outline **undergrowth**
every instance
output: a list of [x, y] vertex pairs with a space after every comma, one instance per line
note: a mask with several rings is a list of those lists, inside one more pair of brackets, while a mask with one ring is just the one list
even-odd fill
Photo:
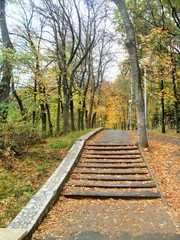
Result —
[[162, 133], [160, 128], [156, 128], [158, 129], [152, 129], [147, 131], [154, 133], [164, 136], [173, 137], [180, 138], [180, 134], [175, 132], [177, 131], [173, 129], [166, 129], [166, 133]]

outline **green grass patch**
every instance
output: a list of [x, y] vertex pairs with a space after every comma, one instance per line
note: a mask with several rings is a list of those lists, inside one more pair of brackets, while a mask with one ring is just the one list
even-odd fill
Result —
[[74, 132], [70, 132], [69, 134], [60, 136], [60, 137], [55, 138], [51, 138], [46, 141], [50, 141], [50, 145], [49, 143], [50, 148], [55, 149], [60, 149], [67, 148], [69, 149], [74, 143], [77, 139], [83, 135], [84, 135], [89, 132], [93, 130], [91, 129], [86, 129], [86, 130]]
[[36, 144], [31, 148], [40, 148], [40, 144]]
[[45, 168], [45, 166], [40, 165], [38, 166], [37, 166], [36, 170], [39, 172], [44, 170]]
[[67, 141], [60, 141], [62, 140], [59, 141], [55, 143], [50, 144], [50, 147], [56, 149], [61, 149], [65, 148], [69, 146], [69, 142]]
[[20, 188], [16, 189], [14, 192], [15, 197], [18, 198], [21, 196], [25, 195], [27, 193], [32, 193], [33, 191], [33, 185], [31, 184], [27, 184], [20, 186]]
[[62, 136], [53, 138], [48, 138], [45, 142], [37, 144], [28, 149], [27, 154], [11, 159], [6, 158], [6, 161], [10, 161], [11, 168], [7, 169], [5, 163], [4, 159], [0, 159], [0, 210], [0, 227], [6, 227], [13, 219], [18, 213], [27, 203], [31, 198], [47, 180], [55, 170], [63, 159], [74, 142], [81, 136], [92, 130], [90, 129], [78, 132], [70, 133], [66, 136]]

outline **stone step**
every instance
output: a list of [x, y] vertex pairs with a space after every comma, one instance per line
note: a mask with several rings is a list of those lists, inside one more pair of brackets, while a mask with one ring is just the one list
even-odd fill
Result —
[[139, 159], [135, 160], [137, 159], [131, 160], [132, 159], [126, 160], [127, 159], [117, 160], [105, 160], [101, 159], [103, 160], [83, 160], [83, 163], [102, 163], [106, 164], [113, 163], [111, 164], [124, 163], [143, 163], [143, 161], [141, 160], [137, 160]]
[[141, 155], [137, 156], [120, 156], [122, 155], [116, 156], [93, 156], [95, 155], [88, 156], [90, 155], [84, 156], [84, 155], [80, 158], [95, 159], [137, 159], [142, 158]]
[[78, 165], [77, 168], [114, 168], [118, 169], [125, 168], [146, 168], [146, 165], [131, 165], [133, 164], [125, 165], [117, 165], [111, 164], [107, 165], [109, 164], [103, 164], [95, 165], [89, 164], [91, 165]]
[[78, 171], [78, 173], [83, 174], [95, 174], [110, 175], [142, 175], [146, 174], [144, 175], [148, 174], [148, 172], [140, 171], [114, 171], [98, 170], [99, 171], [93, 170], [86, 170], [82, 171]]
[[124, 199], [150, 199], [161, 198], [161, 196], [159, 192], [145, 192], [147, 191], [139, 192], [106, 192], [92, 191], [94, 192], [88, 191], [73, 191], [75, 192], [67, 193], [62, 194], [67, 197], [74, 198], [88, 198], [86, 197], [95, 198], [103, 198], [101, 199], [107, 198]]
[[85, 177], [73, 177], [70, 179], [77, 180], [93, 180], [93, 181], [95, 180], [100, 181], [98, 180], [103, 181], [150, 181], [153, 179], [149, 178], [145, 178], [129, 177], [115, 177], [99, 176], [87, 176]]
[[109, 184], [93, 183], [69, 183], [68, 186], [79, 187], [90, 187], [91, 189], [91, 187], [95, 188], [93, 187], [104, 188], [154, 188], [157, 186], [154, 184], [136, 184], [132, 183], [126, 184]]
[[88, 152], [88, 155], [95, 155], [97, 156], [102, 155], [106, 155], [104, 156], [109, 155], [142, 155], [138, 152], [115, 152], [109, 151], [111, 152]]
[[123, 144], [115, 143], [95, 143], [93, 144], [86, 144], [86, 146], [95, 147], [137, 147], [137, 145], [132, 145], [128, 143], [121, 143]]
[[126, 147], [128, 148], [124, 147], [123, 148], [121, 147], [100, 147], [96, 146], [98, 147], [86, 147], [83, 149], [88, 150], [90, 150], [97, 151], [95, 150], [100, 151], [98, 150], [107, 151], [111, 151], [126, 150], [138, 150], [138, 147]]

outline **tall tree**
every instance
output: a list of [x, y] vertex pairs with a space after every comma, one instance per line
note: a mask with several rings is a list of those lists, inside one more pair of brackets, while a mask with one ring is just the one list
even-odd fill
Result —
[[[78, 53], [81, 46], [82, 36], [82, 27], [80, 11], [77, 4], [75, 0], [73, 0], [71, 6], [69, 2], [61, 1], [51, 3], [47, 0], [43, 0], [46, 11], [43, 9], [41, 10], [41, 14], [48, 13], [49, 26], [50, 26], [53, 32], [53, 41], [55, 56], [58, 66], [59, 75], [58, 80], [58, 99], [59, 97], [58, 106], [58, 116], [60, 112], [59, 110], [60, 102], [60, 92], [62, 88], [63, 106], [63, 130], [64, 134], [67, 134], [69, 130], [69, 110], [71, 114], [71, 130], [75, 130], [74, 121], [74, 110], [73, 95], [75, 75], [77, 71], [85, 59], [87, 55], [93, 44], [95, 32], [95, 29], [92, 35], [92, 39], [91, 41], [85, 50], [83, 55], [80, 56]], [[57, 135], [59, 131], [59, 127], [57, 122]], [[74, 18], [78, 19], [75, 23]]]
[[137, 120], [138, 132], [139, 142], [142, 147], [147, 147], [148, 145], [146, 127], [144, 104], [142, 92], [141, 81], [141, 76], [138, 59], [135, 35], [133, 28], [133, 26], [130, 20], [124, 0], [113, 0], [113, 1], [117, 6], [121, 15], [126, 31], [127, 40], [126, 41], [126, 45], [128, 49], [129, 55], [130, 53], [130, 58], [132, 69], [133, 76], [135, 84], [136, 103], [137, 113]]
[[[36, 126], [39, 120], [39, 109], [41, 109], [41, 113], [40, 113], [42, 125], [42, 132], [45, 136], [47, 132], [47, 122], [49, 127], [49, 134], [52, 135], [53, 133], [51, 117], [48, 95], [49, 90], [47, 86], [47, 76], [49, 76], [49, 66], [52, 68], [51, 64], [53, 60], [47, 57], [45, 50], [43, 53], [42, 43], [44, 35], [44, 29], [46, 25], [46, 20], [42, 16], [37, 14], [35, 6], [32, 0], [26, 3], [19, 1], [16, 7], [18, 12], [14, 15], [14, 23], [13, 36], [16, 36], [16, 40], [20, 43], [19, 47], [16, 45], [17, 55], [17, 60], [19, 54], [19, 62], [21, 63], [21, 67], [23, 71], [27, 70], [29, 74], [31, 74], [32, 79], [29, 82], [27, 79], [26, 83], [30, 85], [29, 97], [33, 100], [31, 100], [31, 106], [28, 111], [31, 112], [32, 110], [32, 115], [33, 125]], [[16, 14], [19, 16], [17, 18]], [[46, 74], [43, 73], [46, 71]]]
[[3, 51], [4, 52], [3, 57], [3, 61], [1, 69], [2, 73], [2, 78], [0, 84], [0, 102], [5, 101], [8, 99], [10, 92], [10, 86], [12, 75], [12, 67], [11, 56], [14, 51], [12, 43], [10, 39], [8, 30], [6, 22], [6, 17], [5, 8], [6, 2], [5, 0], [1, 0], [0, 3], [0, 23], [1, 33], [3, 48], [4, 48]]
[[[161, 117], [162, 121], [161, 124], [163, 133], [165, 129], [165, 123], [168, 123], [170, 118], [172, 124], [176, 126], [176, 132], [179, 132], [179, 95], [177, 90], [178, 88], [178, 73], [180, 65], [179, 64], [179, 44], [180, 24], [179, 26], [180, 21], [178, 16], [178, 12], [180, 8], [177, 0], [155, 0], [157, 1], [151, 0], [147, 1], [141, 0], [134, 5], [134, 1], [131, 1], [131, 6], [136, 6], [131, 8], [132, 10], [131, 17], [134, 16], [133, 20], [136, 31], [136, 33], [147, 41], [149, 37], [149, 44], [150, 46], [148, 52], [143, 50], [147, 48], [147, 47], [144, 41], [138, 41], [140, 48], [140, 54], [143, 59], [151, 59], [150, 63], [147, 67], [147, 70], [151, 64], [152, 68], [156, 61], [157, 68], [161, 69], [161, 75], [157, 76], [160, 84], [162, 78], [164, 82], [164, 90], [162, 90], [162, 84], [159, 85], [162, 92], [161, 96], [164, 94], [164, 115], [162, 107], [161, 116], [165, 115], [164, 120]], [[147, 77], [152, 80], [153, 76], [152, 72], [147, 71]], [[174, 101], [166, 101], [167, 97], [170, 98], [169, 93], [173, 91], [171, 98]], [[168, 56], [169, 60], [169, 67], [165, 60]], [[166, 69], [169, 69], [169, 73], [165, 78]], [[169, 81], [169, 84], [171, 80], [172, 85], [170, 90], [170, 83], [168, 87], [166, 86]], [[164, 70], [162, 67], [162, 63], [166, 66]], [[157, 58], [162, 59], [162, 61], [157, 61]], [[151, 57], [148, 55], [151, 53]], [[153, 119], [152, 115], [150, 119]]]
[[[144, 49], [147, 47], [143, 40], [138, 41], [139, 48], [139, 52], [140, 56], [144, 59], [151, 59], [150, 63], [153, 67], [156, 58], [162, 58], [162, 62], [159, 61], [160, 65], [156, 60], [156, 66], [160, 68], [162, 73], [157, 78], [160, 82], [163, 78], [165, 88], [163, 93], [165, 98], [164, 105], [164, 110], [165, 115], [164, 119], [162, 118], [162, 133], [165, 127], [165, 122], [168, 123], [170, 119], [172, 124], [176, 126], [176, 132], [179, 133], [180, 131], [180, 126], [179, 122], [180, 118], [179, 111], [179, 105], [178, 82], [179, 74], [178, 74], [180, 66], [179, 63], [179, 49], [180, 23], [180, 19], [178, 15], [180, 9], [179, 0], [151, 0], [147, 1], [143, 0], [139, 1], [129, 0], [127, 3], [131, 5], [131, 9], [130, 13], [133, 20], [134, 27], [137, 35], [143, 38], [149, 39], [150, 46], [148, 52], [144, 52]], [[166, 71], [162, 69], [161, 65], [166, 62], [165, 58], [169, 57], [169, 66], [166, 65], [165, 69], [169, 69], [169, 75], [163, 76]], [[171, 91], [173, 91], [171, 98], [174, 101], [166, 101], [167, 97], [170, 98], [166, 95]], [[152, 79], [154, 74], [147, 70], [147, 77]], [[170, 84], [166, 89], [166, 83], [171, 81], [172, 85], [170, 91]], [[150, 57], [148, 57], [149, 53], [154, 54]], [[160, 115], [163, 116], [163, 107]], [[154, 36], [150, 36], [155, 32]], [[149, 68], [149, 65], [146, 67]], [[162, 89], [162, 86], [159, 88]], [[150, 117], [153, 119], [153, 116]]]

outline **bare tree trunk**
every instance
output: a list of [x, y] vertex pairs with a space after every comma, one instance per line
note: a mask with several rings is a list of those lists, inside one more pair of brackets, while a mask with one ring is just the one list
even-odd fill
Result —
[[164, 99], [164, 82], [165, 81], [161, 80], [161, 108], [162, 112], [161, 121], [162, 133], [163, 133], [167, 132], [165, 130], [165, 114]]
[[13, 46], [10, 39], [9, 34], [7, 27], [5, 13], [5, 5], [6, 1], [5, 0], [1, 0], [0, 3], [0, 24], [1, 34], [2, 38], [3, 46], [6, 50], [6, 52], [4, 55], [3, 59], [2, 72], [3, 72], [2, 77], [0, 84], [0, 102], [5, 101], [8, 99], [10, 92], [10, 84], [12, 76], [12, 66], [11, 61], [8, 56], [9, 53], [8, 52], [14, 51]]
[[138, 60], [135, 36], [132, 24], [129, 17], [124, 0], [113, 0], [113, 1], [117, 6], [121, 15], [123, 22], [125, 26], [126, 32], [127, 37], [126, 44], [127, 47], [129, 52], [132, 69], [133, 76], [135, 84], [136, 101], [137, 121], [138, 130], [139, 144], [143, 147], [147, 147], [148, 145], [146, 128], [145, 115], [143, 97], [141, 83], [141, 77]]
[[22, 117], [23, 115], [23, 120], [25, 120], [25, 117], [24, 116], [26, 111], [23, 105], [22, 99], [21, 99], [16, 90], [14, 86], [14, 81], [12, 84], [12, 92], [16, 99], [21, 112]]
[[47, 120], [46, 115], [46, 109], [44, 103], [42, 103], [40, 104], [41, 108], [41, 114], [42, 128], [42, 134], [45, 135], [46, 133], [47, 127], [47, 125], [46, 118]]
[[93, 115], [92, 119], [92, 123], [91, 127], [94, 128], [96, 128], [96, 111]]
[[60, 116], [61, 102], [61, 78], [59, 75], [58, 84], [58, 94], [57, 107], [57, 111], [56, 126], [56, 136], [59, 136], [60, 134]]
[[72, 94], [71, 93], [70, 100], [70, 111], [71, 125], [71, 129], [74, 133], [75, 129], [75, 126], [74, 119], [75, 121], [74, 116], [74, 102], [72, 98]]
[[[33, 95], [34, 105], [36, 105], [37, 95], [37, 81], [35, 77], [34, 84]], [[36, 109], [34, 109], [32, 115], [33, 115], [32, 118], [33, 116], [32, 122], [33, 120], [33, 126], [35, 124], [36, 120]]]
[[87, 128], [88, 126], [88, 110], [86, 108], [85, 113], [85, 122]]
[[132, 116], [131, 117], [132, 113], [132, 109], [133, 97], [133, 84], [131, 79], [130, 81], [130, 96], [129, 103], [128, 118], [128, 127], [127, 125], [128, 129], [128, 130], [132, 130], [132, 118], [131, 120]]
[[46, 106], [48, 121], [49, 131], [49, 135], [52, 136], [53, 136], [53, 127], [51, 119], [51, 115], [49, 105], [47, 102], [47, 98], [46, 101]]
[[84, 130], [85, 124], [85, 118], [86, 104], [86, 100], [84, 96], [82, 107], [81, 118], [81, 129]]
[[180, 133], [180, 126], [178, 112], [178, 102], [179, 104], [178, 100], [177, 91], [176, 82], [175, 75], [176, 71], [176, 67], [174, 64], [174, 67], [172, 71], [172, 82], [173, 86], [174, 100], [175, 98], [174, 103], [174, 109], [175, 119], [176, 129], [176, 133]]
[[176, 87], [174, 79], [173, 80], [174, 95], [175, 97], [174, 105], [175, 119], [176, 129], [176, 133], [180, 133], [180, 125], [178, 113], [178, 104], [176, 91]]
[[[82, 130], [81, 129], [81, 108], [79, 106], [78, 111], [78, 131]], [[81, 102], [78, 103], [81, 104]]]
[[64, 74], [63, 79], [63, 90], [64, 96], [63, 111], [63, 123], [64, 121], [63, 132], [66, 136], [67, 135], [69, 130], [69, 126], [67, 125], [69, 125], [68, 120], [69, 122], [69, 94], [67, 86], [67, 79], [66, 74]]
[[64, 96], [63, 113], [64, 123], [63, 132], [66, 136], [67, 135], [69, 130], [69, 125], [68, 127], [69, 123], [68, 124], [69, 117], [69, 98], [67, 94]]
[[93, 107], [94, 102], [94, 98], [95, 96], [94, 91], [90, 99], [90, 106], [88, 118], [88, 128], [91, 128], [92, 126], [92, 121], [93, 109], [94, 105]]

